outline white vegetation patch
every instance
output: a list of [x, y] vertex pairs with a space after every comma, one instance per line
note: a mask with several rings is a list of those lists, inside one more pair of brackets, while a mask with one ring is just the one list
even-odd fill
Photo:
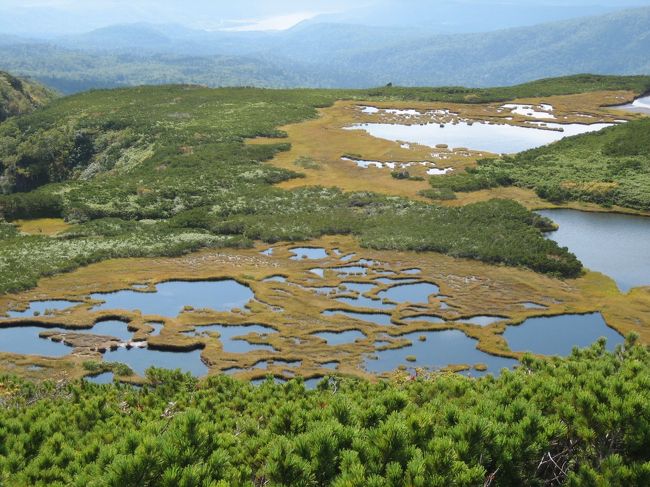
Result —
[[556, 118], [553, 113], [554, 107], [548, 104], [533, 105], [515, 104], [505, 104], [500, 108], [509, 109], [514, 114], [532, 118], [543, 119], [554, 119]]
[[446, 174], [454, 170], [451, 168], [447, 168], [443, 169], [437, 168], [435, 163], [427, 161], [399, 162], [388, 161], [388, 162], [355, 159], [347, 157], [342, 157], [341, 160], [345, 162], [353, 162], [359, 167], [365, 169], [372, 167], [380, 169], [387, 168], [391, 170], [400, 169], [406, 169], [418, 165], [431, 168], [427, 170], [427, 175], [439, 175]]
[[2, 241], [0, 248], [0, 274], [6, 277], [2, 285], [19, 286], [26, 276], [50, 275], [63, 270], [70, 270], [80, 265], [107, 258], [152, 256], [157, 255], [173, 255], [207, 246], [219, 247], [226, 244], [229, 237], [219, 236], [190, 231], [174, 233], [139, 233], [126, 236], [93, 238], [93, 237], [71, 239], [67, 238], [23, 237]]

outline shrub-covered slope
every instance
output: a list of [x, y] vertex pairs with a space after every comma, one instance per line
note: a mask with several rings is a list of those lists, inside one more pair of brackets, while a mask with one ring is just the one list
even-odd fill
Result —
[[98, 386], [85, 383], [36, 385], [5, 377], [0, 378], [0, 481], [1, 485], [66, 486], [283, 486], [392, 487], [563, 485], [616, 486], [644, 486], [650, 484], [650, 356], [646, 347], [628, 346], [609, 354], [601, 342], [566, 359], [526, 360], [517, 372], [504, 372], [500, 378], [475, 380], [452, 374], [433, 378], [377, 383], [333, 379], [308, 392], [299, 379], [281, 387], [271, 380], [258, 387], [222, 376], [201, 383], [177, 373], [149, 370], [152, 385], [139, 390], [126, 386]]
[[467, 173], [444, 178], [431, 179], [431, 183], [437, 190], [448, 189], [455, 191], [472, 191], [502, 185], [514, 185], [534, 189], [540, 197], [556, 202], [575, 200], [595, 203], [608, 206], [615, 205], [639, 210], [650, 211], [650, 119], [642, 119], [593, 133], [564, 139], [554, 144], [524, 152], [514, 156], [482, 161], [478, 168]]
[[[344, 193], [337, 189], [310, 188], [293, 191], [278, 190], [273, 184], [299, 175], [263, 163], [288, 146], [279, 138], [275, 144], [247, 145], [244, 139], [257, 136], [282, 136], [277, 127], [316, 116], [315, 108], [345, 97], [367, 98], [371, 93], [316, 90], [211, 89], [186, 86], [168, 86], [91, 92], [57, 100], [41, 111], [7, 121], [0, 128], [0, 188], [9, 195], [0, 196], [0, 212], [8, 219], [61, 216], [80, 225], [59, 238], [8, 234], [0, 248], [0, 292], [32, 286], [38, 277], [109, 257], [172, 255], [206, 246], [250, 245], [251, 240], [278, 241], [300, 241], [328, 234], [354, 234], [369, 248], [437, 251], [460, 257], [529, 268], [568, 277], [577, 276], [582, 268], [576, 257], [542, 236], [543, 221], [512, 201], [494, 201], [461, 208], [445, 208], [369, 193]], [[465, 98], [464, 90], [434, 89], [416, 91], [410, 96], [438, 95], [442, 98]], [[404, 90], [396, 90], [395, 96], [406, 96]]]
[[53, 92], [38, 83], [18, 78], [13, 76], [8, 73], [0, 71], [0, 123], [12, 116], [28, 113], [37, 108], [42, 106], [52, 100], [56, 96]]

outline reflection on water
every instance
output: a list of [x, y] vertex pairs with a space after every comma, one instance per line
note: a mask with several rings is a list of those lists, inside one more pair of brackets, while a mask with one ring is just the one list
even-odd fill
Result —
[[605, 337], [607, 341], [607, 348], [611, 350], [624, 341], [623, 337], [614, 330], [608, 327], [600, 313], [584, 315], [566, 315], [547, 317], [530, 318], [520, 325], [507, 327], [504, 336], [512, 351], [525, 351], [545, 355], [556, 355], [565, 356], [570, 354], [573, 347], [586, 347], [591, 345], [601, 337]]
[[153, 350], [145, 348], [135, 348], [129, 349], [123, 348], [119, 348], [114, 351], [107, 351], [104, 355], [104, 361], [117, 362], [126, 364], [139, 375], [144, 376], [146, 368], [155, 367], [173, 370], [179, 369], [183, 372], [190, 373], [195, 376], [202, 376], [208, 373], [208, 367], [201, 361], [201, 350], [189, 352], [176, 352]]
[[490, 124], [482, 122], [460, 122], [456, 124], [447, 124], [431, 123], [423, 125], [411, 125], [378, 123], [358, 124], [346, 129], [351, 130], [364, 130], [372, 136], [386, 140], [411, 142], [431, 147], [446, 143], [450, 148], [464, 148], [480, 151], [486, 151], [498, 154], [505, 153], [516, 153], [549, 144], [566, 137], [600, 130], [613, 124], [600, 123], [588, 125], [584, 124], [561, 124], [549, 123], [545, 126], [553, 130], [530, 127], [525, 127], [503, 124]]
[[[0, 329], [0, 352], [28, 355], [36, 355], [52, 357], [60, 357], [70, 353], [72, 349], [62, 343], [57, 343], [47, 339], [38, 337], [40, 333], [48, 330], [47, 328], [31, 326], [25, 327], [12, 327]], [[51, 329], [54, 331], [63, 331], [59, 329]]]
[[650, 96], [647, 96], [636, 99], [633, 103], [629, 104], [612, 107], [613, 108], [631, 112], [639, 113], [643, 113], [650, 114]]
[[197, 309], [208, 308], [219, 311], [229, 311], [233, 309], [242, 307], [255, 297], [253, 293], [247, 286], [241, 284], [234, 280], [224, 280], [220, 281], [198, 281], [194, 282], [178, 281], [173, 281], [162, 283], [156, 286], [156, 292], [150, 293], [129, 290], [112, 293], [99, 293], [91, 295], [92, 299], [104, 301], [104, 303], [94, 308], [97, 310], [139, 310], [146, 315], [157, 315], [171, 317], [175, 317], [187, 306]]
[[86, 376], [83, 380], [96, 384], [109, 384], [113, 383], [114, 378], [114, 374], [111, 372], [106, 372], [93, 376]]
[[299, 248], [295, 248], [289, 249], [293, 255], [292, 260], [298, 260], [305, 259], [318, 260], [327, 258], [327, 251], [323, 248], [314, 248], [303, 247]]
[[439, 290], [438, 286], [427, 283], [417, 283], [413, 284], [404, 284], [395, 286], [377, 294], [380, 299], [387, 299], [393, 302], [399, 303], [403, 303], [407, 302], [412, 303], [427, 303], [430, 296], [438, 294]]
[[376, 352], [377, 360], [368, 358], [365, 362], [366, 369], [371, 372], [380, 373], [392, 371], [401, 366], [420, 368], [440, 369], [450, 365], [465, 365], [486, 364], [490, 372], [495, 374], [502, 368], [511, 368], [517, 364], [517, 360], [493, 356], [480, 351], [476, 347], [477, 341], [468, 337], [458, 330], [445, 330], [443, 331], [417, 332], [408, 334], [400, 337], [410, 341], [413, 345], [402, 348]]
[[587, 268], [606, 274], [616, 281], [621, 291], [625, 292], [633, 287], [650, 285], [650, 218], [638, 216], [608, 213], [596, 213], [571, 210], [545, 210], [537, 213], [549, 218], [559, 225], [559, 230], [547, 235], [561, 246], [565, 246], [578, 257]]

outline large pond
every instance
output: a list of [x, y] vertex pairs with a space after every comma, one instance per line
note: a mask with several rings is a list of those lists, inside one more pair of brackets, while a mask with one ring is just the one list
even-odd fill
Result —
[[[468, 337], [463, 333], [457, 330], [446, 330], [442, 331], [418, 332], [408, 334], [401, 337], [410, 341], [413, 345], [402, 348], [376, 352], [377, 359], [367, 358], [364, 365], [368, 371], [376, 373], [390, 372], [401, 366], [421, 368], [439, 369], [451, 365], [469, 365], [486, 364], [489, 372], [496, 374], [500, 369], [513, 367], [517, 364], [517, 360], [486, 354], [476, 348], [477, 341]], [[477, 371], [471, 371], [471, 375], [483, 375]]]
[[600, 130], [611, 125], [602, 123], [588, 125], [584, 124], [561, 124], [549, 123], [545, 125], [552, 130], [535, 127], [525, 127], [503, 124], [491, 124], [479, 122], [459, 122], [457, 125], [432, 123], [421, 125], [387, 124], [375, 123], [359, 124], [346, 128], [350, 130], [364, 130], [372, 136], [387, 140], [414, 143], [432, 147], [442, 144], [446, 144], [451, 148], [464, 148], [480, 151], [486, 151], [498, 154], [516, 153], [537, 147], [543, 146], [567, 137]]
[[543, 355], [555, 355], [564, 356], [569, 355], [574, 347], [586, 347], [591, 345], [601, 337], [607, 338], [607, 348], [611, 350], [624, 341], [623, 337], [614, 330], [608, 327], [600, 313], [594, 313], [586, 315], [564, 315], [552, 317], [541, 317], [529, 319], [519, 326], [511, 326], [506, 329], [504, 336], [508, 343], [511, 350], [519, 352], [530, 352]]
[[235, 308], [241, 308], [255, 297], [250, 288], [233, 280], [223, 280], [221, 281], [198, 281], [194, 282], [180, 281], [171, 281], [159, 284], [156, 288], [156, 292], [143, 292], [128, 290], [112, 293], [91, 295], [92, 299], [105, 301], [94, 309], [100, 310], [139, 310], [146, 315], [157, 315], [169, 317], [175, 317], [187, 306], [197, 309], [207, 308], [219, 311], [230, 311]]
[[635, 286], [650, 285], [650, 218], [638, 216], [607, 213], [595, 213], [572, 210], [545, 210], [538, 213], [551, 219], [559, 225], [559, 230], [548, 234], [548, 236], [562, 246], [568, 247], [583, 263], [589, 269], [603, 273], [613, 278], [624, 293]]

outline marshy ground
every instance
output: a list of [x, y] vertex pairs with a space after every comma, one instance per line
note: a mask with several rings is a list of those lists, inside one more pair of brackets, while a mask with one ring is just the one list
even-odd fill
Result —
[[[623, 294], [610, 277], [588, 270], [575, 279], [538, 273], [516, 265], [494, 265], [430, 251], [374, 250], [354, 236], [300, 237], [309, 233], [300, 228], [283, 239], [254, 212], [260, 226], [269, 226], [267, 241], [294, 240], [301, 243], [262, 243], [253, 232], [252, 248], [208, 249], [177, 257], [151, 257], [104, 260], [69, 272], [41, 278], [34, 289], [0, 296], [0, 332], [19, 327], [36, 327], [32, 340], [58, 343], [57, 356], [27, 356], [0, 350], [0, 369], [28, 377], [61, 379], [110, 374], [133, 383], [143, 382], [142, 364], [182, 364], [199, 375], [228, 373], [238, 378], [255, 380], [270, 375], [282, 379], [300, 376], [311, 379], [334, 373], [373, 379], [392, 374], [392, 368], [377, 366], [388, 355], [402, 373], [443, 369], [481, 375], [515, 363], [525, 352], [511, 347], [503, 335], [533, 317], [594, 315], [594, 326], [606, 326], [613, 339], [635, 331], [643, 343], [650, 343], [650, 287], [637, 287]], [[498, 156], [485, 151], [439, 144], [431, 146], [405, 141], [372, 137], [365, 129], [349, 130], [360, 124], [399, 124], [404, 126], [493, 124], [562, 133], [545, 124], [621, 124], [644, 116], [607, 107], [631, 102], [638, 93], [620, 90], [481, 103], [437, 102], [357, 99], [341, 101], [318, 111], [318, 117], [279, 128], [286, 137], [240, 137], [252, 155], [267, 160], [262, 167], [301, 172], [303, 177], [269, 177], [263, 182], [291, 192], [300, 188], [335, 187], [348, 192], [371, 192], [430, 203], [420, 192], [431, 187], [429, 178], [445, 178], [475, 167], [479, 160]], [[98, 219], [98, 226], [72, 226], [58, 218], [14, 221], [22, 237], [72, 243], [71, 233], [86, 238], [85, 245], [126, 230], [136, 235], [159, 224], [145, 217], [136, 224]], [[458, 207], [499, 198], [515, 200], [529, 209], [565, 207], [593, 211], [648, 213], [634, 208], [572, 200], [556, 203], [543, 199], [530, 187], [504, 186], [456, 193], [456, 199], [440, 200], [439, 205]], [[139, 184], [135, 194], [120, 200], [108, 191], [98, 190], [97, 195], [113, 198], [109, 203], [97, 200], [91, 190], [72, 200], [74, 204], [87, 198], [92, 211], [128, 218], [135, 206], [151, 203], [151, 216], [161, 219], [171, 211], [153, 206], [165, 200], [164, 175], [176, 166], [151, 162], [162, 179]], [[234, 200], [226, 194], [215, 198], [211, 193], [200, 213], [188, 215], [184, 224], [199, 216], [208, 220], [205, 227], [195, 231], [196, 247], [228, 245], [230, 237], [206, 235], [205, 228], [227, 226], [227, 236], [252, 223], [248, 199], [241, 204], [248, 220], [223, 222], [217, 211]], [[218, 177], [241, 181], [262, 179], [262, 170], [229, 169]], [[174, 158], [197, 158], [205, 150], [184, 144]], [[471, 350], [472, 354], [451, 354], [442, 364], [430, 350]], [[171, 303], [179, 289], [165, 290], [172, 285], [187, 287], [188, 303]], [[192, 197], [216, 186], [201, 174]], [[271, 202], [279, 196], [256, 182], [254, 189]], [[111, 362], [128, 361], [136, 355], [144, 358], [131, 364], [135, 375]], [[118, 167], [107, 175], [121, 183], [125, 174]], [[223, 283], [224, 289], [198, 289], [208, 283]], [[209, 137], [202, 133], [187, 129], [195, 141]], [[277, 151], [278, 142], [291, 144], [289, 150]], [[151, 238], [163, 248], [165, 244], [153, 232]], [[56, 273], [59, 268], [55, 266], [39, 275]], [[403, 218], [396, 206], [394, 223]], [[398, 171], [408, 172], [408, 177], [395, 177]], [[39, 313], [29, 304], [41, 302]], [[323, 201], [340, 197], [324, 194]], [[233, 246], [247, 246], [233, 238]]]

